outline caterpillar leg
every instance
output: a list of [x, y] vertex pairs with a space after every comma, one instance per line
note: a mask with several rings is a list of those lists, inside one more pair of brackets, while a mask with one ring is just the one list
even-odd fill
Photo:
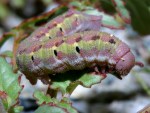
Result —
[[118, 79], [122, 80], [122, 77], [120, 75], [116, 74], [115, 75]]
[[[103, 77], [104, 78], [108, 77], [107, 76], [107, 72], [108, 73], [104, 67], [98, 68], [100, 67], [95, 66], [93, 67], [94, 71], [92, 74], [99, 75]], [[121, 80], [122, 78], [120, 75], [114, 74], [117, 78]]]
[[101, 69], [100, 71], [99, 67], [95, 66], [93, 67], [94, 71], [92, 74], [99, 75], [103, 77], [104, 78], [108, 77], [107, 76], [105, 69]]

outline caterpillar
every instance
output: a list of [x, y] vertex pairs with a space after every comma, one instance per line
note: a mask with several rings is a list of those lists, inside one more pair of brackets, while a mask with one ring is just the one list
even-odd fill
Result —
[[120, 78], [124, 75], [128, 74], [134, 65], [136, 65], [135, 58], [130, 49], [126, 44], [114, 36], [107, 33], [98, 31], [100, 28], [100, 23], [101, 17], [88, 15], [73, 11], [74, 12], [70, 11], [62, 16], [57, 17], [53, 20], [46, 24], [45, 26], [38, 29], [26, 39], [22, 41], [20, 45], [16, 56], [16, 60], [19, 70], [29, 79], [32, 84], [36, 83], [37, 79], [40, 79], [44, 84], [49, 84], [50, 77], [61, 74], [64, 74], [70, 71], [79, 71], [82, 73], [83, 69], [85, 73], [99, 74], [100, 75], [106, 76], [107, 72], [113, 74]]
[[[104, 32], [94, 31], [83, 31], [85, 32], [76, 33], [72, 35], [68, 36], [54, 38], [44, 43], [35, 45], [39, 48], [40, 45], [40, 49], [37, 50], [33, 52], [32, 48], [36, 47], [33, 45], [28, 48], [25, 53], [19, 54], [17, 57], [17, 63], [21, 71], [26, 75], [33, 76], [37, 76], [41, 80], [43, 76], [44, 77], [48, 78], [49, 76], [61, 73], [64, 73], [70, 70], [77, 70], [81, 71], [86, 68], [91, 68], [95, 71], [92, 72], [105, 73], [112, 73], [117, 75], [118, 76], [124, 75], [128, 74], [131, 69], [135, 64], [135, 59], [128, 46], [124, 43], [115, 37], [109, 34]], [[45, 83], [49, 81], [44, 81]]]

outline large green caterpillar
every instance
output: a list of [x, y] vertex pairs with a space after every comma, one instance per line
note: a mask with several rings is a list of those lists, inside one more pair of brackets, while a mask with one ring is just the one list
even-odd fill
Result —
[[129, 72], [135, 64], [135, 58], [127, 45], [112, 35], [103, 32], [99, 32], [100, 24], [101, 17], [88, 15], [74, 11], [69, 12], [63, 15], [56, 18], [47, 24], [43, 27], [37, 30], [29, 37], [20, 44], [17, 55], [17, 63], [19, 68], [21, 72], [23, 72], [33, 85], [36, 83], [37, 79], [41, 79], [45, 84], [49, 83], [49, 77], [54, 75], [68, 72], [74, 70], [81, 71], [86, 69], [88, 73], [98, 74], [103, 75], [110, 73], [114, 74], [120, 78], [121, 78], [121, 75], [125, 75], [129, 73]]

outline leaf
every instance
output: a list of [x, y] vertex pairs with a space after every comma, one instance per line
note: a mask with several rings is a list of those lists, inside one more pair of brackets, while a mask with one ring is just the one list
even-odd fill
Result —
[[73, 1], [69, 3], [69, 6], [74, 7], [78, 10], [83, 11], [81, 10], [93, 9], [93, 7], [87, 6], [87, 5], [86, 1]]
[[123, 0], [112, 0], [112, 1], [114, 4], [116, 9], [120, 16], [125, 22], [129, 24], [131, 21], [130, 17], [129, 12], [124, 5], [125, 4]]
[[10, 32], [6, 32], [8, 33], [4, 33], [0, 38], [0, 49], [4, 43], [10, 38], [14, 36], [14, 33]]
[[129, 10], [131, 17], [131, 24], [134, 30], [136, 30], [139, 34], [143, 35], [147, 35], [150, 34], [150, 20], [149, 22], [150, 18], [150, 0], [125, 0], [127, 9]]
[[48, 105], [43, 105], [38, 108], [34, 113], [67, 113], [66, 110], [66, 109], [61, 108], [55, 105], [54, 105], [46, 104]]
[[6, 4], [1, 1], [0, 2], [0, 20], [3, 19], [4, 19], [8, 16], [9, 12], [8, 8], [7, 8]]
[[105, 12], [105, 13], [112, 14], [116, 13], [116, 10], [114, 6], [112, 1], [110, 0], [96, 0], [96, 2], [94, 2], [95, 6], [99, 6], [97, 7], [101, 9], [98, 10], [101, 10]]
[[0, 56], [4, 57], [8, 57], [12, 58], [13, 56], [13, 55], [12, 51], [8, 51], [10, 50], [6, 51], [5, 51], [0, 54]]
[[71, 106], [71, 102], [68, 103], [68, 100], [66, 101], [67, 98], [65, 98], [60, 101], [62, 102], [58, 102], [57, 105], [62, 108], [67, 110], [67, 113], [69, 112], [70, 113], [77, 113], [77, 111]]
[[117, 21], [114, 17], [114, 16], [109, 15], [104, 13], [105, 12], [101, 12], [96, 9], [91, 9], [93, 10], [85, 10], [84, 12], [88, 14], [95, 15], [100, 16], [98, 15], [102, 16], [102, 26], [107, 27], [113, 29], [122, 29], [123, 27], [123, 25]]
[[82, 72], [77, 72], [71, 71], [73, 72], [69, 72], [66, 74], [62, 74], [54, 76], [56, 77], [51, 78], [52, 83], [51, 86], [52, 89], [59, 90], [63, 93], [61, 94], [65, 94], [67, 93], [71, 94], [74, 89], [79, 85], [81, 85], [88, 88], [92, 86], [93, 84], [97, 84], [97, 83], [101, 82], [102, 79], [104, 79], [104, 76], [90, 74], [88, 73], [84, 73], [84, 69]]
[[41, 105], [43, 103], [45, 103], [54, 102], [50, 99], [52, 98], [48, 95], [47, 95], [40, 91], [36, 91], [34, 92], [34, 96], [36, 99], [38, 104]]
[[20, 76], [17, 74], [13, 73], [12, 68], [5, 60], [3, 60], [5, 59], [0, 57], [0, 97], [2, 100], [2, 102], [6, 111], [8, 112], [17, 113], [21, 112], [22, 108], [22, 107], [17, 105], [18, 103], [18, 98], [20, 91], [21, 93], [22, 87], [20, 85]]
[[45, 95], [43, 92], [39, 91], [35, 91], [34, 93], [34, 97], [35, 97], [39, 105], [44, 105], [40, 107], [34, 112], [37, 113], [44, 113], [42, 112], [47, 113], [47, 112], [50, 113], [48, 112], [55, 113], [77, 113], [77, 111], [71, 106], [71, 102], [68, 100], [70, 99], [64, 98], [60, 101], [59, 102], [56, 98], [52, 98], [48, 95]]
[[12, 6], [12, 7], [19, 8], [21, 8], [25, 6], [25, 0], [12, 0], [10, 1]]

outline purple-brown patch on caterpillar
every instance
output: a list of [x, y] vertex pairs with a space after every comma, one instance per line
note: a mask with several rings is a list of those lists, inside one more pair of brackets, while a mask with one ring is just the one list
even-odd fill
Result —
[[65, 42], [63, 41], [65, 40], [60, 40], [56, 42], [55, 45], [57, 47], [58, 47]]
[[58, 32], [57, 33], [57, 37], [62, 36], [64, 36], [64, 32], [62, 28], [63, 27], [60, 27]]
[[45, 58], [43, 61], [43, 62], [47, 68], [51, 70], [51, 71], [55, 71], [50, 68], [54, 68], [58, 65], [58, 61], [55, 57], [51, 56], [53, 57]]
[[115, 39], [111, 39], [108, 41], [112, 44], [116, 44], [117, 43], [113, 40]]
[[97, 47], [96, 49], [95, 47], [90, 49], [91, 50], [86, 50], [79, 47], [80, 51], [80, 54], [87, 64], [88, 64], [94, 61], [95, 60], [96, 60], [97, 56], [98, 55], [94, 53], [98, 53]]
[[27, 49], [25, 47], [25, 49], [18, 51], [20, 55], [21, 55], [26, 52]]
[[65, 15], [65, 17], [69, 17], [74, 14], [75, 14], [75, 11], [73, 10], [69, 10]]
[[60, 17], [56, 17], [55, 22], [57, 24], [62, 23], [63, 22], [65, 18], [61, 16]]
[[[66, 72], [68, 70], [73, 70], [71, 69], [75, 70], [82, 69], [86, 66], [85, 65], [83, 58], [78, 54], [66, 54], [60, 51], [57, 51], [57, 59], [61, 60], [64, 64], [66, 66], [63, 66], [67, 69], [63, 70]], [[61, 68], [62, 70], [62, 67]]]
[[96, 38], [96, 39], [100, 36], [97, 36], [97, 34], [92, 33], [90, 34], [89, 35], [82, 38], [83, 41], [88, 41], [92, 40], [93, 37], [93, 39]]
[[39, 50], [40, 48], [41, 50], [42, 45], [38, 45], [33, 48], [33, 52], [35, 52]]
[[66, 55], [62, 52], [61, 51], [57, 51], [57, 59], [61, 60], [63, 57], [64, 56]]
[[102, 18], [102, 16], [100, 16], [90, 15], [91, 20], [94, 21], [101, 20]]
[[49, 29], [49, 30], [55, 27], [56, 25], [56, 23], [52, 23], [47, 25], [47, 29]]
[[48, 31], [49, 30], [44, 27], [39, 27], [41, 28], [37, 28], [39, 29], [37, 30], [32, 34], [30, 38], [40, 39], [42, 36], [46, 36], [45, 35]]
[[76, 38], [67, 38], [65, 41], [65, 43], [70, 44], [74, 44], [76, 42]]
[[85, 63], [84, 60], [80, 55], [76, 54], [68, 54], [67, 57], [67, 63], [71, 66], [68, 66], [72, 68], [70, 69], [76, 70], [80, 70], [84, 68], [85, 67]]
[[[101, 37], [101, 40], [105, 42], [109, 42], [110, 38], [110, 35], [106, 33], [103, 33]], [[111, 38], [113, 38], [112, 36]]]
[[[52, 63], [51, 61], [49, 65], [52, 64], [50, 65], [57, 64], [53, 66], [53, 67], [54, 71], [53, 69], [54, 73], [60, 73], [64, 72], [68, 70], [68, 66], [62, 61], [62, 58], [65, 56], [64, 53], [60, 52], [61, 51], [54, 50], [55, 58], [56, 58], [54, 63], [52, 60]], [[58, 61], [61, 61], [61, 63], [58, 63]], [[57, 60], [56, 61], [56, 59], [57, 59]]]
[[44, 48], [51, 48], [56, 45], [58, 44], [62, 44], [63, 40], [62, 42], [63, 39], [59, 38], [55, 38], [53, 39], [52, 39], [44, 44], [43, 47]]
[[88, 15], [90, 19], [93, 24], [93, 29], [91, 30], [98, 30], [98, 26], [101, 26], [101, 22], [100, 22], [102, 18], [102, 16], [100, 16]]
[[25, 54], [29, 54], [29, 53], [38, 51], [42, 46], [43, 45], [39, 45], [35, 43], [33, 44], [28, 48], [27, 48], [25, 52], [27, 53]]
[[56, 57], [58, 56], [56, 56], [54, 57], [47, 58], [43, 60], [44, 68], [44, 69], [46, 72], [45, 73], [49, 74], [52, 75], [50, 74], [62, 73], [64, 69], [64, 72], [66, 68], [67, 69], [65, 64], [60, 60]]
[[[62, 60], [62, 57], [65, 56], [64, 53], [63, 53], [60, 51], [54, 50], [54, 53], [57, 59]], [[56, 54], [57, 52], [57, 56]]]
[[34, 65], [37, 66], [41, 63], [41, 60], [37, 58], [36, 58], [33, 56], [31, 56], [31, 58], [33, 62]]
[[121, 40], [116, 40], [116, 37], [107, 33], [103, 33], [101, 36], [101, 40], [104, 42], [108, 42], [112, 44], [116, 44], [117, 41], [121, 42], [119, 41]]
[[65, 18], [63, 16], [59, 16], [57, 17], [53, 20], [49, 22], [46, 26], [47, 29], [49, 30], [55, 27], [59, 24], [63, 22]]
[[91, 40], [98, 40], [100, 37], [96, 35], [92, 37]]
[[56, 68], [55, 66], [54, 71], [56, 73], [62, 73], [68, 71], [67, 65], [65, 63], [61, 63], [63, 64], [59, 64]]
[[82, 40], [81, 36], [77, 37], [75, 40], [76, 42], [80, 42]]

